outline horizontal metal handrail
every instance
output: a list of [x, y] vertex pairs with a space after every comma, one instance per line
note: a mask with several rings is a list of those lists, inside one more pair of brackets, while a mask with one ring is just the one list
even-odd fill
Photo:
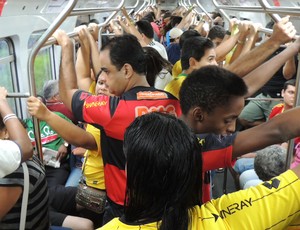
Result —
[[18, 93], [15, 92], [11, 93], [7, 93], [7, 97], [10, 98], [26, 98], [30, 96], [30, 93], [29, 92], [25, 93]]
[[248, 97], [250, 98], [246, 98], [245, 100], [250, 101], [283, 101], [283, 98], [254, 98], [256, 97], [252, 98], [254, 97]]
[[[300, 16], [300, 7], [274, 7], [269, 5], [265, 5], [265, 8], [262, 8], [262, 6], [235, 6], [237, 5], [231, 6], [225, 5], [221, 5], [216, 2], [216, 0], [213, 0], [214, 5], [219, 9], [226, 10], [238, 11], [247, 12], [267, 13], [270, 14], [283, 14], [287, 15]], [[260, 4], [262, 2], [259, 0]]]

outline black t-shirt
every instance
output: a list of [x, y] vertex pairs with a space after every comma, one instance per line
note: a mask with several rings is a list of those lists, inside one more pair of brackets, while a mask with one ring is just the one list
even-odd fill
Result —
[[[260, 92], [266, 95], [268, 95], [272, 97], [273, 98], [280, 98], [281, 96], [281, 91], [285, 82], [288, 81], [284, 78], [283, 73], [283, 65], [267, 83], [261, 88]], [[284, 47], [281, 47], [273, 53], [270, 57], [269, 59], [273, 58], [275, 56], [285, 49]], [[296, 67], [297, 65], [297, 57], [295, 57]], [[295, 79], [296, 77], [296, 72], [292, 78]]]

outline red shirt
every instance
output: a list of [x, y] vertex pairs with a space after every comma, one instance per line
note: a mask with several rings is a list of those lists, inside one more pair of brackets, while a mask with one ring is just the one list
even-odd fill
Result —
[[152, 87], [136, 87], [126, 92], [120, 97], [110, 97], [103, 95], [95, 96], [83, 91], [78, 90], [74, 95], [72, 101], [72, 110], [78, 119], [78, 120], [93, 124], [95, 126], [101, 128], [101, 145], [104, 164], [104, 170], [106, 190], [108, 198], [115, 203], [120, 205], [124, 205], [126, 186], [125, 164], [126, 162], [125, 156], [123, 150], [123, 140], [125, 131], [135, 118], [150, 112], [159, 111], [174, 114], [178, 117], [181, 115], [181, 111], [179, 101], [172, 95], [164, 91], [156, 89]]
[[228, 167], [234, 165], [235, 161], [232, 160], [232, 145], [237, 133], [222, 137], [220, 135], [210, 134], [204, 134], [198, 135], [199, 142], [202, 146], [202, 158], [203, 166], [202, 170], [203, 174], [203, 186], [202, 191], [203, 193], [202, 198], [203, 202], [207, 202], [207, 201], [211, 200], [210, 191], [211, 191], [210, 184], [210, 176], [208, 172], [210, 170]]

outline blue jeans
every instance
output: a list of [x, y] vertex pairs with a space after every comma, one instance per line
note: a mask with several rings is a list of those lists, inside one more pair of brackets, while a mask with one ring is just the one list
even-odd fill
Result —
[[234, 168], [234, 169], [237, 173], [241, 174], [245, 171], [250, 169], [254, 169], [254, 158], [241, 158], [237, 160], [233, 168]]
[[73, 156], [75, 155], [71, 154], [70, 159], [70, 163], [71, 171], [68, 178], [66, 184], [65, 182], [65, 187], [71, 186], [73, 187], [77, 187], [79, 183], [80, 179], [82, 175], [82, 159], [84, 159], [83, 157]]

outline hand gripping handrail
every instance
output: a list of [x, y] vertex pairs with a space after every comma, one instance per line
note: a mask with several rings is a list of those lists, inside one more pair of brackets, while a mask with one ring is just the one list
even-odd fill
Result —
[[[68, 2], [68, 3], [61, 13], [58, 16], [49, 27], [42, 35], [32, 48], [28, 59], [28, 73], [30, 92], [31, 95], [36, 95], [36, 89], [34, 73], [34, 62], [35, 58], [39, 51], [47, 40], [53, 33], [61, 24], [70, 13], [75, 6], [78, 0], [72, 0]], [[34, 118], [33, 116], [34, 131], [36, 146], [39, 156], [40, 160], [43, 160], [42, 147], [40, 133], [40, 127], [38, 119]]]
[[[252, 12], [254, 12], [265, 13], [265, 9], [264, 9], [260, 6], [223, 6], [222, 4], [222, 6], [217, 3], [216, 0], [213, 0], [214, 5], [215, 5], [218, 10], [222, 15], [229, 23], [230, 19], [230, 18], [224, 10], [225, 9], [235, 11]], [[262, 32], [266, 34], [272, 34], [273, 30], [268, 28], [262, 27], [261, 27], [257, 29], [259, 30], [258, 31]]]
[[[298, 7], [274, 7], [270, 6], [268, 2], [265, 0], [258, 0], [262, 8], [262, 10], [255, 6], [251, 7], [243, 6], [244, 7], [236, 6], [219, 6], [215, 0], [213, 0], [214, 5], [215, 5], [223, 16], [228, 20], [230, 20], [230, 19], [223, 9], [238, 11], [263, 12], [269, 14], [272, 19], [277, 22], [281, 20], [281, 17], [277, 14], [284, 14], [296, 16], [300, 16], [300, 8]], [[288, 150], [285, 167], [286, 170], [289, 169], [292, 160], [294, 149], [294, 139], [290, 140], [288, 146]], [[296, 90], [295, 94], [297, 95], [294, 103], [294, 107], [299, 106], [300, 102], [299, 87], [300, 87], [299, 83], [300, 75], [300, 63], [298, 63], [297, 73], [296, 86]], [[272, 33], [272, 30], [265, 28], [261, 28], [258, 30], [267, 33]], [[298, 61], [300, 57], [300, 54], [298, 54]], [[298, 37], [296, 34], [295, 39]]]

